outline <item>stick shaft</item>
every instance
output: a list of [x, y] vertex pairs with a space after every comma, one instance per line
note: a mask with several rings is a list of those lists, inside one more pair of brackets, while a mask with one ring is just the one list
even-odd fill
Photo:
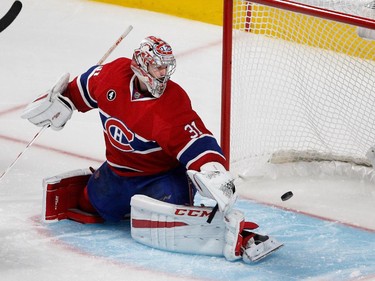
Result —
[[18, 154], [18, 155], [15, 159], [10, 165], [3, 173], [0, 177], [0, 180], [5, 176], [18, 161], [27, 150], [38, 138], [43, 132], [43, 131], [49, 127], [49, 125], [45, 125], [47, 126], [42, 127], [32, 139], [26, 146], [24, 150]]
[[113, 51], [121, 42], [130, 32], [133, 28], [132, 24], [131, 26], [130, 24], [127, 29], [124, 32], [117, 40], [109, 49], [99, 61], [97, 64], [97, 65], [101, 65], [108, 57]]

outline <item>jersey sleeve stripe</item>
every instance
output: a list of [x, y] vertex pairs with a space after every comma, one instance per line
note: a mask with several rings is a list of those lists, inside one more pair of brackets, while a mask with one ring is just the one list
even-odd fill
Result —
[[198, 141], [203, 138], [209, 137], [213, 137], [212, 136], [207, 134], [204, 134], [202, 135], [198, 138], [194, 138], [189, 141], [185, 146], [177, 155], [177, 159], [180, 160], [181, 157], [185, 152], [187, 150], [197, 141]]
[[90, 78], [94, 75], [97, 69], [103, 67], [101, 66], [94, 66], [89, 69], [89, 70], [78, 77], [77, 82], [79, 90], [81, 94], [81, 96], [86, 105], [91, 108], [97, 108], [97, 102], [91, 95], [89, 91], [89, 82]]
[[205, 152], [198, 155], [193, 159], [186, 164], [186, 168], [189, 169], [190, 169], [191, 164], [192, 165], [200, 159], [205, 156], [209, 154], [213, 154], [217, 155], [221, 157], [225, 160], [225, 157], [220, 153], [216, 151], [212, 151], [213, 150], [209, 151], [205, 151]]
[[186, 166], [194, 159], [200, 158], [207, 150], [207, 153], [213, 153], [221, 155], [224, 158], [222, 151], [216, 140], [212, 135], [205, 134], [200, 137], [195, 139], [194, 139], [187, 144], [180, 152], [177, 156], [177, 159]]

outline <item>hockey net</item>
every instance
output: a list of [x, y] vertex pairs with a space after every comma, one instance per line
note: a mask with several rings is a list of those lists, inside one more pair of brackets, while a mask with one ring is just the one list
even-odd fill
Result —
[[335, 162], [348, 163], [353, 166], [372, 167], [372, 163], [366, 155], [370, 148], [375, 145], [375, 41], [363, 37], [375, 33], [375, 2], [359, 0], [299, 0], [295, 2], [276, 0], [263, 0], [247, 1], [225, 0], [224, 7], [223, 73], [223, 114], [221, 144], [230, 161], [230, 170], [244, 176], [258, 175], [265, 165], [298, 162]]

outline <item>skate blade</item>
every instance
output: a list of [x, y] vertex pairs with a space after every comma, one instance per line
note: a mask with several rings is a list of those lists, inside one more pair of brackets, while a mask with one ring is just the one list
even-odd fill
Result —
[[[269, 249], [269, 250], [262, 253], [262, 255], [254, 256], [256, 257], [251, 257], [247, 255], [245, 256], [247, 257], [243, 259], [245, 263], [256, 262], [257, 262], [265, 258], [269, 255], [281, 248], [285, 244], [279, 243], [278, 245], [273, 248]], [[246, 254], [245, 252], [243, 253]]]

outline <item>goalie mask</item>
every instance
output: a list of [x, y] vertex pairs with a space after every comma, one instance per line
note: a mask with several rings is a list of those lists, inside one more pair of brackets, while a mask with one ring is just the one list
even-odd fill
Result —
[[[135, 50], [132, 59], [131, 68], [140, 81], [146, 84], [148, 90], [155, 98], [159, 98], [163, 93], [171, 76], [174, 72], [176, 67], [176, 61], [172, 52], [171, 46], [166, 42], [159, 38], [152, 36], [150, 36], [141, 41], [139, 48]], [[165, 67], [165, 74], [161, 77], [158, 78], [153, 76], [150, 72], [149, 67], [164, 69]]]

